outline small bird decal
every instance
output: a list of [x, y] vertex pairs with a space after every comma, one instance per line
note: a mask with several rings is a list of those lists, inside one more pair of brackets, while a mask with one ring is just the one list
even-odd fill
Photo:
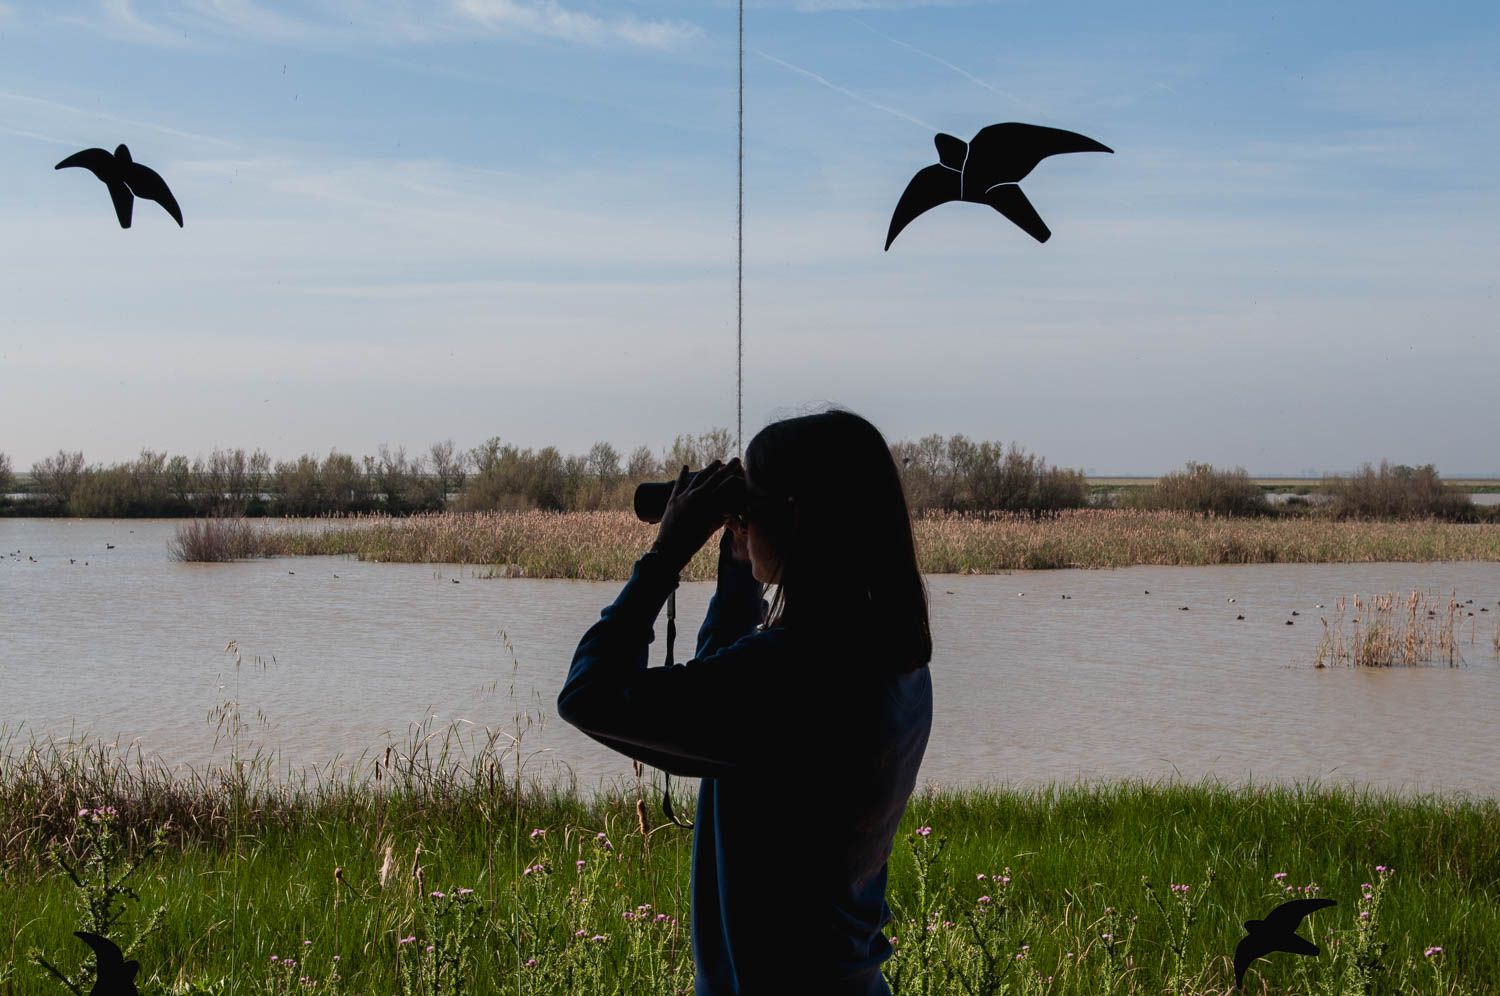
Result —
[[1278, 951], [1316, 956], [1320, 953], [1319, 946], [1295, 933], [1306, 916], [1320, 909], [1337, 905], [1336, 900], [1321, 898], [1287, 901], [1278, 906], [1263, 920], [1247, 920], [1243, 925], [1249, 934], [1237, 944], [1234, 961], [1237, 991], [1242, 988], [1244, 973], [1253, 961]]
[[121, 143], [112, 154], [101, 148], [90, 148], [71, 155], [55, 166], [57, 170], [73, 167], [87, 168], [108, 187], [121, 228], [131, 227], [134, 198], [138, 196], [160, 203], [182, 228], [183, 220], [181, 209], [162, 177], [152, 169], [132, 160], [128, 147]]
[[1055, 154], [1092, 151], [1112, 153], [1112, 149], [1080, 134], [1053, 128], [1014, 122], [990, 125], [980, 130], [970, 143], [941, 132], [934, 138], [940, 161], [919, 171], [909, 183], [892, 216], [885, 247], [887, 251], [896, 237], [912, 220], [933, 207], [955, 200], [990, 205], [1041, 243], [1047, 241], [1052, 234], [1017, 184], [1044, 158]]
[[76, 931], [74, 935], [89, 945], [95, 952], [97, 965], [96, 980], [90, 992], [92, 996], [139, 996], [139, 991], [134, 981], [140, 967], [137, 961], [125, 961], [120, 948], [107, 938], [90, 932]]

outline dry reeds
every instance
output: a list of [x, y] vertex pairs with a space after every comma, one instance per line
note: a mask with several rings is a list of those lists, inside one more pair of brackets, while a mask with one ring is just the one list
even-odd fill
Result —
[[[1022, 569], [1125, 567], [1136, 565], [1191, 566], [1224, 564], [1467, 561], [1500, 561], [1500, 526], [1456, 524], [1429, 520], [1400, 522], [1342, 521], [1326, 518], [1238, 518], [1130, 510], [1071, 510], [1043, 520], [1022, 514], [977, 516], [958, 513], [928, 513], [914, 519], [914, 530], [923, 573], [983, 574]], [[372, 561], [489, 565], [488, 575], [623, 581], [658, 529], [623, 511], [563, 512], [534, 511], [447, 513], [396, 518], [380, 516], [244, 527], [251, 535], [241, 556], [345, 555]], [[683, 571], [684, 580], [713, 579], [717, 552], [710, 542]]]
[[1377, 595], [1366, 600], [1357, 594], [1353, 597], [1352, 636], [1346, 639], [1344, 633], [1344, 618], [1347, 608], [1346, 598], [1340, 597], [1336, 603], [1333, 624], [1323, 618], [1324, 633], [1317, 652], [1315, 666], [1345, 665], [1355, 667], [1393, 667], [1445, 662], [1450, 667], [1464, 664], [1457, 640], [1459, 604], [1454, 590], [1445, 604], [1429, 600], [1424, 593], [1414, 590], [1403, 601], [1393, 594]]
[[177, 526], [173, 537], [168, 542], [168, 552], [173, 559], [186, 562], [225, 562], [260, 555], [263, 544], [260, 532], [252, 527], [243, 518], [225, 517], [185, 520]]

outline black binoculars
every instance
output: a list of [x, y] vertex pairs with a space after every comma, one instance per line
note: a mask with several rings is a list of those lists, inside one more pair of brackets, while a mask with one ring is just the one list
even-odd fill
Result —
[[[639, 520], [649, 523], [660, 522], [677, 481], [641, 483], [636, 489], [633, 501], [634, 511]], [[743, 525], [747, 513], [748, 493], [744, 477], [742, 473], [733, 479], [735, 483], [724, 490], [727, 494], [726, 506], [720, 510], [724, 513], [735, 515]], [[699, 470], [690, 474], [684, 487], [690, 487], [706, 470]]]

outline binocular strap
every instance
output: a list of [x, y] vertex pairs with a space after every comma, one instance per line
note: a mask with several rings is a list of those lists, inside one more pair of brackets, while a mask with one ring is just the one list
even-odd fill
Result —
[[[668, 594], [667, 607], [666, 667], [670, 668], [675, 666], [673, 650], [676, 632], [675, 615], [675, 590]], [[675, 815], [670, 794], [670, 774], [664, 770], [664, 782], [662, 802], [662, 810], [667, 819], [676, 826], [686, 829], [694, 829], [694, 822], [681, 820]]]

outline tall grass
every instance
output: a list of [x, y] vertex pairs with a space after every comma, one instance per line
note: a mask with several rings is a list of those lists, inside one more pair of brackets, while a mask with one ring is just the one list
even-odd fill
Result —
[[[261, 993], [303, 991], [302, 977], [324, 991], [411, 993], [451, 972], [440, 992], [687, 992], [690, 985], [688, 878], [691, 838], [656, 817], [648, 783], [624, 780], [591, 797], [518, 779], [512, 739], [419, 727], [406, 740], [367, 752], [354, 763], [291, 778], [262, 754], [199, 771], [168, 771], [129, 748], [8, 739], [0, 757], [0, 921], [15, 927], [0, 955], [0, 993], [46, 992], [44, 977], [21, 954], [33, 945], [66, 971], [82, 960], [67, 878], [57, 872], [48, 848], [85, 857], [79, 812], [113, 806], [125, 856], [145, 849], [163, 826], [165, 850], [146, 857], [138, 877], [139, 905], [121, 926], [130, 931], [159, 904], [167, 911], [136, 952], [148, 991]], [[1315, 785], [1230, 787], [1207, 782], [927, 789], [912, 798], [891, 862], [889, 934], [896, 950], [885, 971], [897, 993], [1225, 993], [1240, 923], [1295, 895], [1320, 894], [1340, 901], [1303, 927], [1326, 951], [1318, 960], [1285, 956], [1255, 963], [1247, 992], [1482, 992], [1500, 973], [1500, 806], [1493, 800], [1387, 794]]]
[[[1336, 563], [1398, 561], [1500, 561], [1500, 525], [1465, 525], [1433, 521], [1385, 522], [1343, 521], [1326, 518], [1256, 519], [1195, 516], [1189, 513], [1118, 510], [1072, 510], [1040, 521], [1024, 514], [990, 516], [938, 513], [918, 516], [914, 523], [920, 566], [925, 573], [990, 573], [1021, 569], [1124, 567], [1141, 564], [1175, 566], [1260, 563]], [[658, 529], [622, 511], [563, 513], [529, 511], [508, 513], [452, 513], [401, 518], [377, 517], [252, 526], [247, 549], [225, 541], [208, 547], [232, 546], [243, 556], [342, 555], [373, 561], [484, 564], [496, 575], [611, 580], [625, 579], [634, 560], [649, 546]], [[707, 546], [684, 570], [685, 580], [713, 579], [716, 561]]]

